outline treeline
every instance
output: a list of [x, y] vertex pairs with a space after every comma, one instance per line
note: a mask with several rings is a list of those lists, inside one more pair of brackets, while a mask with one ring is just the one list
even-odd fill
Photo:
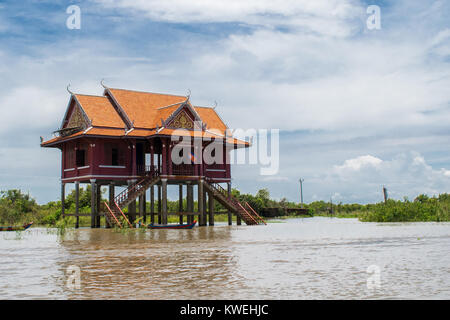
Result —
[[[391, 200], [374, 204], [347, 204], [318, 201], [303, 205], [309, 216], [318, 216], [322, 215], [340, 217], [355, 217], [362, 221], [385, 222], [414, 221], [450, 221], [450, 194], [445, 193], [435, 197], [430, 197], [421, 194], [412, 201], [407, 199], [399, 200]], [[0, 226], [21, 224], [32, 221], [37, 225], [56, 225], [62, 221], [61, 201], [53, 201], [40, 206], [30, 195], [15, 189], [0, 192]], [[275, 216], [284, 217], [289, 216], [289, 209], [299, 209], [301, 204], [288, 201], [284, 198], [280, 200], [271, 199], [268, 189], [261, 189], [255, 195], [249, 194], [242, 194], [234, 188], [231, 194], [242, 202], [247, 202], [259, 213], [264, 216], [270, 208], [271, 213], [276, 212]], [[89, 184], [86, 188], [80, 188], [79, 199], [79, 213], [90, 213], [91, 190]], [[75, 213], [75, 192], [74, 190], [65, 198], [65, 213]], [[168, 212], [177, 212], [179, 206], [178, 201], [168, 200]], [[216, 200], [215, 205], [215, 212], [224, 213], [222, 219], [226, 221], [226, 210]], [[91, 217], [80, 217], [81, 225], [89, 225]], [[149, 214], [150, 204], [147, 199], [146, 207]], [[194, 202], [194, 212], [198, 208], [196, 200]], [[104, 189], [101, 197], [106, 201]], [[155, 201], [155, 211], [157, 211], [157, 201]], [[184, 208], [186, 208], [186, 199], [184, 199]], [[215, 221], [221, 221], [220, 216]], [[73, 218], [67, 218], [72, 222]], [[124, 213], [128, 212], [125, 207]]]

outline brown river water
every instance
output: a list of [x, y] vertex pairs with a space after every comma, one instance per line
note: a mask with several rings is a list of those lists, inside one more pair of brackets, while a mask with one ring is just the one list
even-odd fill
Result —
[[450, 223], [363, 223], [353, 219], [315, 217], [283, 220], [263, 226], [230, 226], [221, 223], [213, 227], [196, 227], [191, 230], [151, 230], [120, 233], [105, 229], [70, 229], [62, 236], [55, 231], [42, 228], [33, 228], [23, 232], [0, 232], [0, 299], [406, 299], [450, 299]]

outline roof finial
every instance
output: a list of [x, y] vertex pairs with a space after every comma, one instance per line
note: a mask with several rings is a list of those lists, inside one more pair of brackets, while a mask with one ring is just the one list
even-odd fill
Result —
[[187, 101], [190, 99], [191, 94], [191, 90], [189, 89], [188, 88]]
[[216, 99], [214, 102], [214, 107], [212, 107], [212, 108], [214, 111], [217, 106], [218, 105]]
[[104, 84], [104, 78], [102, 78], [101, 82], [100, 82], [102, 86], [104, 89], [108, 89], [109, 88], [105, 85]]
[[66, 88], [66, 89], [71, 95], [75, 94], [73, 92], [69, 90], [70, 84], [71, 83], [69, 83]]

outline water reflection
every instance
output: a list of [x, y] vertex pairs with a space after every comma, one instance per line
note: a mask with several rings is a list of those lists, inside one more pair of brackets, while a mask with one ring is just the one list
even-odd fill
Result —
[[229, 258], [232, 254], [228, 245], [231, 237], [231, 229], [227, 227], [207, 227], [190, 230], [149, 230], [145, 232], [133, 231], [124, 234], [105, 229], [84, 230], [84, 232], [75, 232], [65, 236], [61, 244], [70, 255], [68, 259], [58, 263], [60, 271], [66, 270], [69, 265], [75, 265], [81, 268], [82, 280], [83, 284], [81, 290], [65, 290], [69, 298], [78, 298], [93, 299], [97, 298], [154, 299], [180, 298], [192, 299], [221, 296], [221, 283], [228, 281], [236, 267]]
[[[49, 299], [329, 299], [450, 298], [450, 223], [402, 223], [392, 224], [362, 223], [353, 219], [308, 218], [288, 220], [263, 226], [232, 226], [222, 225], [184, 230], [151, 230], [122, 233], [104, 229], [87, 229], [69, 230], [63, 237], [44, 229], [34, 228], [19, 235], [12, 233], [0, 233], [0, 299], [42, 298]], [[80, 290], [68, 288], [66, 271], [69, 266], [78, 266], [81, 271], [81, 286]], [[370, 291], [366, 285], [368, 277], [367, 268], [374, 264], [380, 269], [381, 287]]]

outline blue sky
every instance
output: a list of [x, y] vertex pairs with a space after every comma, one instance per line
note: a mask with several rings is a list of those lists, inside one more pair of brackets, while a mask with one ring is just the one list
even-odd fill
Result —
[[[218, 102], [217, 110], [231, 128], [280, 128], [280, 170], [276, 176], [261, 176], [258, 165], [232, 166], [233, 184], [245, 193], [267, 187], [273, 197], [299, 201], [299, 178], [304, 177], [304, 201], [325, 200], [366, 203], [382, 200], [381, 185], [386, 185], [392, 198], [413, 197], [419, 193], [436, 194], [450, 191], [450, 3], [446, 1], [422, 1], [292, 0], [278, 1], [258, 0], [240, 1], [122, 0], [116, 1], [98, 0], [91, 1], [0, 1], [0, 189], [19, 188], [29, 192], [41, 203], [57, 199], [59, 195], [60, 151], [39, 148], [39, 136], [48, 137], [59, 126], [69, 98], [65, 88], [69, 82], [76, 93], [101, 94], [100, 79], [112, 87], [181, 94], [191, 90], [193, 103], [208, 106]], [[81, 30], [71, 30], [66, 27], [66, 8], [74, 3], [81, 8]], [[381, 7], [381, 30], [368, 30], [366, 7], [372, 3]]]

